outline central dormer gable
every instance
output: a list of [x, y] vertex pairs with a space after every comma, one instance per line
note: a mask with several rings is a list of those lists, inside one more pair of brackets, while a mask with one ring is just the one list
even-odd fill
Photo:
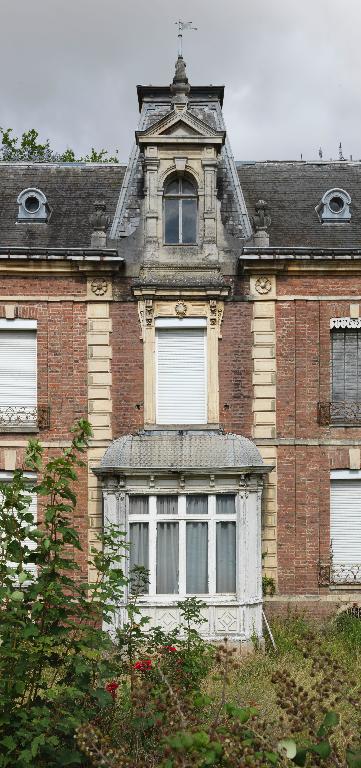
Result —
[[224, 130], [214, 130], [207, 124], [203, 121], [199, 119], [186, 109], [181, 111], [175, 109], [146, 130], [140, 131], [136, 131], [136, 140], [140, 148], [145, 148], [150, 145], [161, 147], [174, 144], [175, 139], [178, 144], [186, 145], [209, 146], [220, 149], [224, 144], [226, 133]]

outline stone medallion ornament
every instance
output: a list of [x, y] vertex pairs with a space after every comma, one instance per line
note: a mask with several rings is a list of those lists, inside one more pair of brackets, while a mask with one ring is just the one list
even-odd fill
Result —
[[94, 279], [91, 283], [91, 289], [94, 294], [98, 296], [102, 296], [105, 295], [108, 289], [108, 284], [107, 280], [99, 278], [100, 279]]
[[271, 282], [268, 277], [259, 277], [256, 281], [255, 283], [255, 287], [256, 291], [260, 294], [265, 294], [270, 292], [272, 287]]
[[175, 305], [175, 311], [176, 315], [180, 318], [185, 317], [185, 316], [187, 312], [187, 307], [185, 303], [181, 301]]

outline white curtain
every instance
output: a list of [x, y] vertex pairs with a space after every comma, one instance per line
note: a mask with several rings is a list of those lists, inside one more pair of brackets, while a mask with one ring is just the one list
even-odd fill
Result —
[[158, 522], [157, 527], [157, 594], [177, 594], [179, 590], [178, 582], [179, 568], [179, 531], [177, 522]]
[[222, 495], [217, 495], [216, 500], [217, 505], [216, 508], [217, 514], [223, 515], [226, 514], [235, 514], [235, 496], [232, 494], [224, 494]]
[[236, 522], [218, 522], [216, 525], [216, 577], [217, 593], [234, 593], [236, 590]]
[[186, 527], [186, 589], [187, 593], [208, 593], [208, 524], [204, 522], [187, 522]]
[[207, 514], [208, 510], [208, 497], [205, 495], [191, 495], [187, 497], [187, 503], [186, 508], [187, 514], [194, 515]]
[[[142, 566], [148, 570], [149, 568], [149, 528], [148, 523], [139, 522], [139, 523], [130, 523], [130, 535], [129, 570], [131, 580], [132, 578], [132, 569], [136, 566]], [[147, 591], [146, 587], [143, 591]]]
[[140, 495], [136, 496], [129, 496], [129, 515], [144, 514], [148, 514], [149, 508], [149, 500], [148, 496], [143, 496]]
[[157, 499], [157, 514], [163, 514], [176, 515], [178, 512], [178, 496], [158, 496]]

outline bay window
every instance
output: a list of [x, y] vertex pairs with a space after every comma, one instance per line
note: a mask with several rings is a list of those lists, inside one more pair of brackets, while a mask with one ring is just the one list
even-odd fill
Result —
[[130, 574], [134, 565], [140, 565], [149, 570], [149, 596], [164, 595], [200, 595], [236, 594], [236, 510], [234, 494], [187, 494], [181, 495], [171, 494], [154, 496], [129, 495], [128, 507], [130, 551], [129, 564]]

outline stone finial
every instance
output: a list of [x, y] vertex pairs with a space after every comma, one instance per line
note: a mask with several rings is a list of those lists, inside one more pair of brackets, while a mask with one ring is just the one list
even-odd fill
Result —
[[91, 247], [95, 248], [106, 247], [106, 231], [110, 223], [110, 216], [105, 213], [106, 209], [106, 205], [104, 201], [96, 201], [94, 204], [95, 211], [89, 217], [90, 224], [92, 225], [93, 229], [91, 236]]
[[178, 55], [175, 67], [175, 74], [170, 88], [172, 95], [172, 101], [174, 105], [181, 105], [186, 106], [188, 101], [188, 96], [190, 91], [190, 87], [186, 73], [186, 64], [182, 56]]
[[269, 234], [267, 230], [270, 225], [272, 220], [268, 212], [268, 204], [264, 200], [260, 199], [255, 206], [256, 214], [252, 217], [252, 221], [255, 231], [255, 237], [254, 235], [255, 244], [260, 247], [267, 247], [269, 244]]

